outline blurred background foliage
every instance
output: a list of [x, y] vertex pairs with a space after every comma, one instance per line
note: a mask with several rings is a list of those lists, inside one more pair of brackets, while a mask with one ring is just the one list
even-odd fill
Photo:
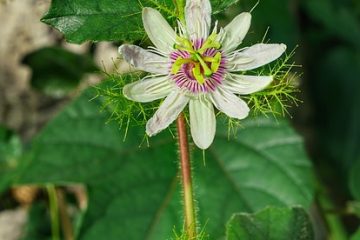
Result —
[[[68, 46], [63, 36], [48, 28], [45, 34], [54, 35], [54, 39], [22, 53], [17, 62], [28, 65], [32, 73], [27, 78], [27, 95], [21, 96], [15, 105], [11, 101], [18, 92], [12, 85], [18, 75], [10, 73], [6, 58], [0, 59], [0, 118], [1, 122], [0, 133], [0, 211], [32, 206], [22, 239], [51, 239], [54, 230], [65, 239], [70, 234], [86, 240], [105, 235], [114, 240], [121, 231], [129, 239], [140, 239], [145, 225], [148, 239], [158, 239], [172, 231], [173, 224], [181, 230], [181, 223], [176, 215], [180, 212], [176, 182], [175, 150], [170, 132], [151, 141], [151, 148], [147, 148], [142, 128], [135, 127], [129, 130], [127, 140], [123, 143], [118, 123], [111, 121], [104, 125], [111, 117], [106, 108], [99, 112], [105, 100], [101, 98], [88, 102], [97, 94], [92, 88], [69, 106], [65, 107], [82, 90], [106, 77], [102, 70], [109, 73], [126, 68], [116, 58], [109, 60], [109, 56], [98, 57], [103, 50], [101, 43], [87, 43], [80, 52]], [[254, 122], [261, 126], [274, 125], [270, 119], [248, 120], [244, 122], [245, 129], [239, 131], [239, 140], [266, 155], [279, 156], [275, 163], [261, 164], [251, 152], [227, 143], [220, 137], [224, 128], [219, 127], [219, 138], [207, 155], [207, 169], [200, 161], [195, 164], [200, 176], [196, 180], [201, 222], [205, 224], [211, 214], [213, 221], [206, 224], [213, 238], [223, 236], [226, 222], [234, 211], [253, 212], [261, 209], [267, 205], [284, 206], [299, 204], [309, 211], [314, 227], [316, 239], [342, 240], [347, 239], [358, 240], [360, 185], [360, 0], [262, 0], [254, 10], [252, 26], [243, 45], [255, 44], [263, 39], [287, 44], [289, 50], [296, 48], [294, 61], [303, 66], [294, 70], [303, 73], [299, 78], [302, 104], [291, 109], [290, 123], [304, 139], [310, 163], [301, 147], [301, 141], [286, 122], [281, 123], [279, 131], [269, 132], [266, 128], [252, 129]], [[54, 212], [45, 187], [47, 183], [58, 185], [59, 215], [64, 215], [64, 203], [71, 214], [65, 214], [60, 224], [66, 230], [61, 233], [50, 220]], [[249, 11], [256, 4], [256, 0], [241, 0], [226, 11], [215, 15], [222, 27], [234, 16], [242, 11]], [[268, 167], [272, 181], [255, 180], [244, 172], [240, 172], [238, 178], [231, 168], [242, 164], [253, 167], [260, 175]], [[295, 146], [280, 145], [279, 149], [265, 150], [260, 147], [271, 140], [269, 136], [295, 140]], [[166, 200], [167, 207], [163, 217], [153, 222], [141, 213], [156, 214], [160, 203]], [[234, 174], [236, 192], [249, 196], [250, 206], [230, 188], [227, 176]], [[300, 181], [299, 188], [291, 184], [287, 175], [276, 170], [275, 164], [283, 165], [286, 172]], [[253, 186], [246, 190], [246, 183], [252, 184], [257, 183], [263, 188], [269, 188], [269, 197], [255, 192]], [[132, 214], [126, 207], [131, 205], [139, 211], [136, 220], [123, 220], [121, 224], [116, 220]], [[17, 125], [19, 115], [11, 116], [12, 108], [20, 108], [22, 119], [29, 119], [38, 116], [36, 121], [27, 120]], [[69, 33], [73, 42], [81, 42], [87, 39], [89, 32], [85, 29], [85, 35]], [[126, 37], [144, 45], [148, 44], [141, 31], [137, 31], [134, 38]], [[50, 11], [43, 21], [56, 26], [56, 12]], [[135, 20], [129, 20], [131, 24], [124, 24], [118, 27], [125, 32], [127, 28], [142, 28]], [[127, 0], [115, 7], [122, 11], [139, 11], [131, 8]], [[16, 5], [16, 0], [0, 2], [1, 11], [5, 11], [9, 5]], [[236, 1], [215, 1], [219, 9]], [[246, 217], [240, 215], [232, 219], [229, 226], [240, 220], [247, 223]], [[88, 188], [87, 194], [82, 188], [69, 183], [84, 183]], [[223, 168], [216, 165], [213, 160], [219, 154]], [[283, 196], [270, 186], [286, 190]], [[116, 38], [117, 31], [111, 31], [112, 40], [125, 40]], [[140, 190], [146, 192], [147, 202], [139, 194]], [[202, 159], [202, 153], [194, 152], [195, 159]], [[292, 210], [283, 210], [290, 220]], [[109, 32], [106, 28], [104, 33], [99, 33], [99, 40]], [[222, 199], [215, 192], [220, 190], [226, 198]], [[38, 185], [28, 188], [21, 185], [30, 183]], [[249, 228], [240, 230], [242, 235], [250, 232]], [[116, 55], [117, 43], [110, 44]], [[52, 121], [48, 123], [61, 109], [65, 109]], [[69, 227], [69, 221], [75, 226], [72, 233]], [[262, 212], [254, 214], [256, 219], [261, 218]], [[152, 156], [155, 161], [151, 162], [146, 157]], [[0, 52], [4, 49], [9, 46], [1, 45]], [[162, 151], [156, 150], [156, 145], [161, 146]], [[223, 211], [224, 203], [230, 206]], [[110, 89], [116, 93], [116, 86]], [[138, 151], [138, 145], [145, 146]], [[218, 217], [220, 208], [223, 215]], [[63, 2], [54, 0], [54, 4]], [[218, 179], [216, 185], [212, 179]], [[111, 18], [103, 21], [111, 22]], [[155, 166], [155, 170], [147, 171]], [[171, 1], [166, 1], [170, 7]]]

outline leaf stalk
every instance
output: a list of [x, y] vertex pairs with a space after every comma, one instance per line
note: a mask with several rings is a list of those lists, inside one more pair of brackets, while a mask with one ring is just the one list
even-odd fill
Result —
[[59, 208], [57, 195], [55, 186], [51, 184], [46, 185], [46, 187], [49, 199], [50, 216], [51, 220], [51, 222], [52, 240], [60, 240], [60, 232], [59, 213]]

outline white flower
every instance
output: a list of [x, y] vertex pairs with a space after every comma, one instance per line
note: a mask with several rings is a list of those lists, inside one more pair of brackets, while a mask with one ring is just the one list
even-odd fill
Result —
[[283, 54], [286, 48], [285, 44], [257, 44], [239, 50], [235, 50], [242, 42], [249, 29], [251, 20], [251, 14], [247, 12], [241, 13], [236, 17], [224, 28], [217, 32], [217, 26], [210, 34], [211, 16], [211, 6], [209, 0], [188, 0], [185, 9], [186, 27], [179, 23], [179, 31], [175, 32], [157, 10], [150, 8], [144, 8], [142, 14], [144, 27], [150, 39], [156, 48], [150, 48], [146, 50], [134, 45], [122, 45], [119, 49], [125, 60], [139, 70], [142, 70], [153, 74], [139, 81], [126, 85], [123, 90], [124, 95], [131, 100], [139, 102], [148, 102], [164, 98], [163, 102], [152, 118], [147, 122], [146, 132], [149, 136], [153, 136], [169, 126], [178, 116], [189, 102], [190, 122], [191, 134], [194, 142], [200, 149], [207, 149], [213, 141], [216, 129], [216, 121], [213, 105], [220, 111], [232, 118], [243, 119], [247, 117], [249, 112], [249, 107], [238, 95], [250, 94], [262, 90], [273, 81], [273, 76], [250, 76], [238, 74], [240, 72], [254, 69], [269, 63], [278, 58]]

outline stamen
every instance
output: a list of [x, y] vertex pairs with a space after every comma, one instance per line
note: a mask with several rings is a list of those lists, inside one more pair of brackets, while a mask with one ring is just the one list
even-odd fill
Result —
[[214, 57], [210, 57], [204, 56], [206, 57], [202, 57], [205, 62], [210, 62], [211, 63], [215, 61]]
[[184, 59], [180, 57], [178, 57], [173, 64], [171, 69], [171, 73], [174, 74], [178, 73], [181, 68], [181, 67], [183, 64], [192, 62], [192, 60], [190, 59]]
[[201, 72], [199, 63], [196, 63], [195, 66], [192, 71], [193, 74], [198, 83], [202, 85], [203, 83], [204, 85], [205, 80], [203, 74]]
[[217, 72], [219, 68], [221, 61], [222, 56], [220, 52], [219, 52], [214, 56], [213, 60], [214, 60], [211, 64], [211, 69], [213, 72]]
[[198, 51], [200, 54], [203, 54], [207, 49], [212, 48], [219, 49], [221, 48], [221, 44], [220, 43], [216, 41], [217, 37], [217, 36], [216, 32], [213, 32], [208, 38], [203, 45]]

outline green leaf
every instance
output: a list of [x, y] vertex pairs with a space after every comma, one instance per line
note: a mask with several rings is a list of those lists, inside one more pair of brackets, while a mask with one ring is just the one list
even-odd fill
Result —
[[[358, 125], [360, 117], [360, 108], [358, 107], [360, 102], [360, 95], [357, 93], [360, 88], [360, 81], [356, 80], [360, 73], [360, 54], [351, 48], [346, 47], [336, 46], [323, 53], [320, 58], [314, 49], [311, 60], [309, 59], [311, 67], [309, 74], [318, 81], [311, 82], [310, 94], [314, 103], [314, 132], [319, 140], [315, 146], [319, 155], [325, 161], [319, 161], [321, 165], [320, 168], [331, 184], [343, 184], [342, 189], [346, 189], [349, 185], [359, 183], [354, 170], [356, 162], [359, 162], [360, 151], [359, 144], [360, 129]], [[338, 99], [329, 104], [333, 99], [334, 94]], [[356, 195], [355, 186], [351, 186]], [[353, 176], [349, 183], [350, 174]], [[336, 173], [337, 179], [332, 176]], [[354, 174], [349, 173], [354, 171]]]
[[315, 1], [311, 0], [307, 0], [302, 2], [310, 16], [316, 21], [323, 25], [330, 33], [350, 43], [354, 44], [354, 46], [360, 47], [359, 43], [360, 41], [360, 27], [358, 19], [355, 13], [352, 8], [347, 8], [343, 1], [339, 4], [335, 4], [334, 1], [320, 0]]
[[227, 226], [227, 240], [301, 240], [310, 240], [314, 239], [314, 235], [311, 223], [307, 214], [303, 208], [293, 207], [295, 208], [278, 208], [270, 207], [253, 214], [237, 214], [232, 217]]
[[212, 8], [212, 12], [215, 14], [223, 11], [233, 5], [240, 1], [241, 0], [210, 0], [211, 2]]
[[123, 40], [132, 41], [144, 38], [144, 32], [141, 19], [142, 6], [154, 7], [159, 6], [169, 15], [173, 11], [172, 0], [141, 0], [137, 1], [131, 0], [123, 0], [119, 1], [107, 0], [53, 0], [49, 11], [42, 19], [42, 21], [54, 27], [64, 34], [67, 40], [74, 43], [81, 43], [88, 40], [97, 41], [119, 41]]
[[17, 167], [22, 153], [22, 144], [20, 138], [16, 134], [4, 127], [0, 126], [0, 193], [6, 189], [9, 185]]
[[[174, 7], [173, 0], [123, 0], [119, 1], [107, 0], [53, 0], [49, 11], [43, 16], [42, 21], [54, 27], [64, 34], [67, 40], [74, 43], [81, 43], [85, 41], [133, 41], [143, 39], [145, 35], [142, 20], [141, 13], [143, 7], [151, 7], [159, 9], [165, 18], [170, 19], [174, 22], [176, 15]], [[240, 0], [212, 0], [213, 13], [217, 13], [229, 7]]]
[[360, 159], [356, 162], [355, 162], [350, 171], [350, 175], [349, 179], [350, 185], [350, 189], [354, 197], [358, 200], [360, 200], [360, 173]]
[[360, 217], [360, 202], [358, 201], [351, 201], [347, 203], [347, 209], [348, 213], [356, 215], [359, 219]]
[[[287, 45], [289, 51], [293, 50], [299, 43], [300, 33], [299, 27], [295, 16], [289, 9], [289, 0], [278, 0], [276, 1], [261, 1], [251, 14], [253, 15], [252, 19], [250, 31], [247, 35], [242, 45], [240, 46], [249, 46], [260, 41], [264, 38], [265, 43], [268, 39], [272, 43], [283, 43]], [[253, 0], [254, 1], [240, 1], [241, 11], [249, 11], [255, 5], [257, 1]], [[281, 13], [282, 14], [274, 14], [274, 11]]]
[[[80, 239], [93, 240], [106, 236], [108, 240], [117, 239], [166, 239], [173, 235], [173, 228], [182, 229], [181, 202], [181, 193], [178, 186], [178, 174], [176, 140], [166, 131], [160, 135], [151, 139], [151, 147], [140, 146], [144, 135], [144, 127], [130, 127], [125, 143], [115, 122], [105, 123], [110, 114], [105, 112], [100, 113], [101, 99], [89, 101], [95, 94], [91, 89], [71, 105], [47, 126], [34, 142], [30, 157], [19, 183], [45, 183], [66, 184], [70, 182], [80, 182], [87, 185], [90, 199], [88, 212], [85, 217]], [[269, 205], [284, 206], [302, 205], [306, 208], [311, 205], [313, 194], [313, 182], [312, 167], [304, 152], [302, 140], [294, 131], [285, 120], [275, 120], [268, 118], [244, 120], [243, 127], [234, 140], [228, 140], [226, 128], [219, 126], [215, 143], [206, 153], [206, 166], [203, 165], [202, 151], [195, 151], [193, 155], [195, 174], [194, 178], [199, 221], [206, 226], [206, 231], [213, 239], [222, 238], [226, 233], [222, 227], [234, 212], [253, 212]]]
[[43, 92], [48, 95], [60, 97], [66, 94], [77, 86], [85, 73], [91, 73], [97, 71], [97, 69], [90, 56], [76, 54], [61, 48], [55, 47], [47, 47], [35, 51], [26, 56], [23, 61], [27, 65], [32, 69], [32, 74], [31, 83], [32, 87]]
[[[360, 97], [358, 91], [360, 84], [358, 80], [360, 65], [360, 55], [358, 49], [360, 49], [360, 26], [354, 10], [356, 1], [342, 0], [330, 1], [323, 0], [315, 1], [307, 0], [301, 2], [308, 20], [303, 27], [308, 50], [304, 60], [307, 64], [307, 78], [308, 94], [313, 106], [313, 126], [314, 139], [313, 144], [314, 154], [321, 176], [331, 189], [333, 195], [346, 197], [349, 192], [349, 186], [354, 197], [359, 198], [359, 191], [355, 188], [360, 182], [355, 173], [360, 154], [359, 142], [360, 130], [359, 125], [360, 113], [359, 109]], [[336, 94], [336, 101], [333, 100]]]
[[29, 216], [28, 216], [31, 221], [28, 221], [26, 225], [25, 226], [23, 235], [20, 240], [50, 240], [51, 238], [51, 227], [49, 223], [50, 219], [49, 212], [47, 206], [47, 204], [43, 201], [39, 201], [32, 205], [29, 212]]
[[349, 239], [351, 240], [360, 240], [360, 227], [357, 232]]

